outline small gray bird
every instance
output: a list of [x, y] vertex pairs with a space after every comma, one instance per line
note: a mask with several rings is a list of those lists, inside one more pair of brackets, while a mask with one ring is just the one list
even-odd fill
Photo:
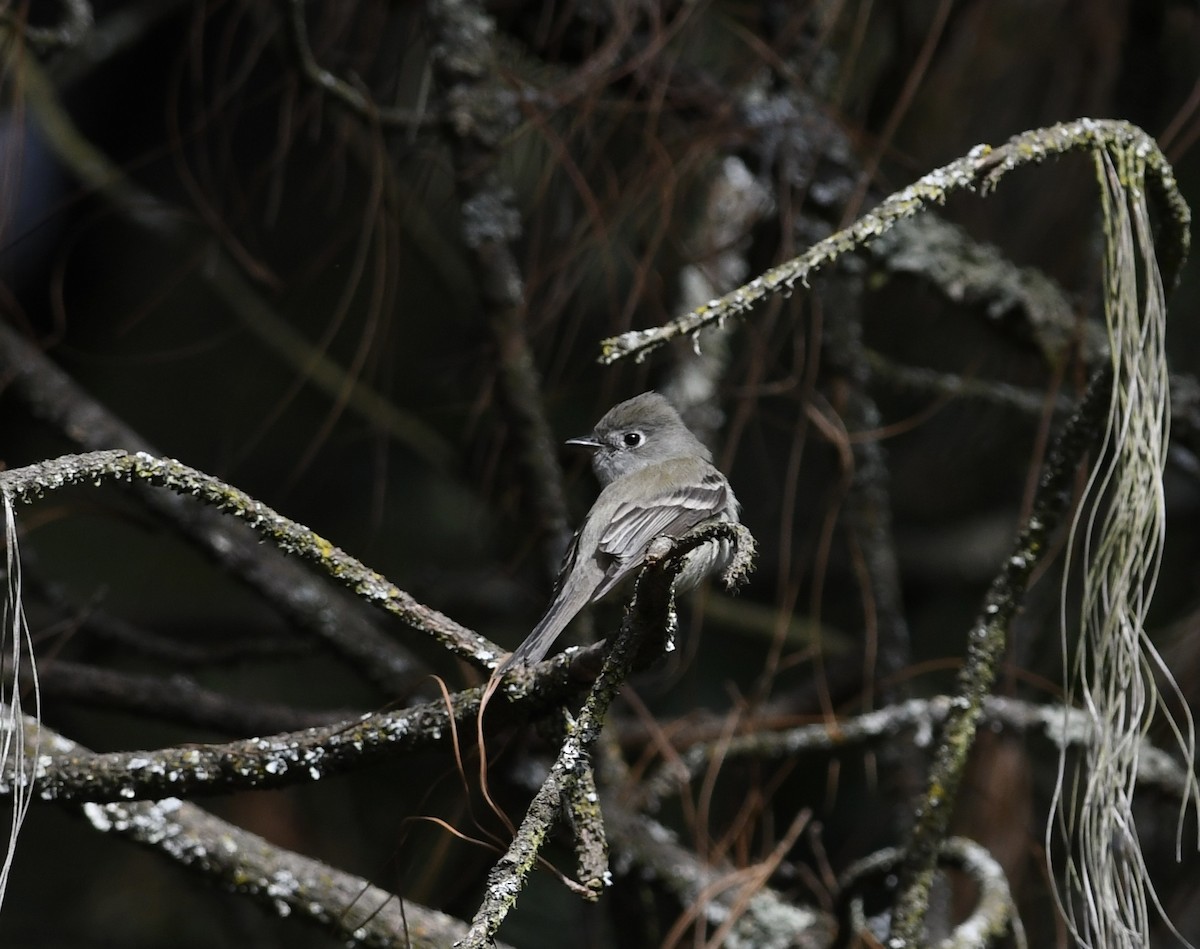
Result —
[[[620, 403], [602, 417], [591, 435], [569, 439], [566, 443], [594, 449], [592, 464], [602, 489], [565, 555], [552, 605], [525, 641], [497, 668], [497, 675], [517, 664], [531, 664], [541, 660], [567, 625], [584, 606], [600, 598], [642, 565], [650, 543], [660, 536], [678, 537], [697, 525], [713, 517], [737, 523], [740, 507], [725, 476], [712, 465], [710, 452], [692, 433], [666, 398], [652, 391]], [[692, 551], [675, 583], [676, 590], [693, 588], [707, 575], [726, 566], [731, 553], [728, 541], [712, 541]]]

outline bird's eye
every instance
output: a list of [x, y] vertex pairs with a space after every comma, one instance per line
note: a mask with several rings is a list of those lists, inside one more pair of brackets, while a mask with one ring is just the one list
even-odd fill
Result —
[[641, 432], [635, 431], [629, 431], [624, 434], [623, 441], [626, 448], [635, 448], [642, 444], [643, 440], [643, 436]]

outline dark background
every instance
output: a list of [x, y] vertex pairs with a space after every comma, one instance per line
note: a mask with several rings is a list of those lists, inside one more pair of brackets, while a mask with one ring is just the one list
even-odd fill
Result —
[[[381, 129], [316, 90], [297, 73], [279, 2], [121, 3], [95, 2], [96, 25], [74, 49], [5, 48], [0, 164], [3, 318], [162, 453], [225, 479], [360, 558], [419, 599], [511, 649], [546, 605], [558, 537], [521, 459], [521, 421], [506, 401], [502, 335], [490, 327], [477, 258], [465, 247], [450, 135], [440, 121], [423, 4], [309, 2], [305, 15], [316, 60], [377, 100], [415, 111], [415, 122]], [[726, 156], [740, 157], [772, 202], [741, 244], [750, 275], [795, 254], [886, 195], [981, 143], [1079, 116], [1127, 118], [1158, 139], [1193, 206], [1200, 188], [1200, 7], [1192, 2], [649, 3], [617, 24], [608, 4], [492, 2], [500, 76], [527, 95], [495, 155], [521, 222], [511, 246], [524, 285], [521, 325], [554, 441], [585, 432], [611, 403], [672, 379], [690, 344], [607, 368], [596, 363], [600, 339], [674, 317], [708, 182]], [[761, 546], [756, 576], [737, 601], [715, 592], [685, 607], [679, 651], [635, 683], [617, 713], [630, 761], [649, 753], [642, 703], [664, 728], [717, 729], [734, 715], [778, 724], [948, 690], [983, 591], [1006, 553], [1040, 458], [1048, 414], [874, 379], [910, 649], [900, 669], [875, 669], [859, 570], [842, 515], [847, 473], [822, 421], [844, 416], [846, 377], [824, 358], [824, 332], [852, 308], [880, 359], [1052, 397], [1075, 394], [1086, 375], [1077, 336], [1053, 354], [1034, 346], [1019, 310], [997, 318], [865, 256], [813, 288], [765, 305], [731, 331], [714, 448]], [[419, 667], [407, 695], [381, 695], [118, 490], [58, 493], [20, 512], [29, 576], [58, 588], [31, 593], [30, 615], [47, 681], [46, 722], [97, 751], [225, 739], [221, 729], [115, 708], [91, 695], [54, 695], [53, 662], [66, 660], [131, 674], [182, 675], [240, 701], [282, 703], [320, 714], [406, 704], [438, 693]], [[0, 923], [6, 946], [332, 945], [337, 941], [207, 885], [158, 856], [96, 834], [68, 809], [31, 812]], [[413, 817], [435, 815], [476, 836], [450, 756], [427, 754], [309, 787], [217, 798], [207, 805], [278, 844], [327, 860], [424, 904], [470, 918], [492, 855]], [[822, 837], [806, 837], [772, 883], [800, 903], [826, 905], [821, 859], [836, 871], [877, 847], [902, 841], [907, 781], [859, 747], [846, 754], [722, 770], [702, 831], [686, 812], [662, 815], [686, 840], [721, 840], [734, 864], [759, 860], [801, 807], [813, 807]], [[1099, 212], [1091, 160], [1074, 156], [1012, 174], [991, 197], [957, 196], [942, 216], [1059, 283], [1080, 327], [1099, 318]], [[995, 735], [964, 797], [958, 827], [1001, 856], [1037, 946], [1056, 934], [1041, 864], [1042, 828], [1056, 758], [1049, 747]], [[622, 879], [598, 909], [582, 905], [543, 872], [525, 893], [502, 937], [519, 946], [558, 945], [562, 925], [583, 926], [592, 945], [657, 945], [677, 914]], [[1171, 456], [1167, 550], [1152, 624], [1186, 692], [1195, 664], [1197, 461], [1184, 441]], [[1004, 692], [1050, 702], [1060, 691], [1055, 571], [1049, 571], [1015, 627]], [[35, 62], [79, 131], [137, 194], [85, 182], [40, 130], [22, 70]], [[1142, 837], [1171, 915], [1196, 940], [1195, 862], [1158, 870], [1172, 848], [1175, 804], [1151, 800]], [[0, 390], [0, 459], [9, 469], [80, 448]], [[1171, 371], [1188, 378], [1197, 372], [1197, 268], [1189, 266], [1170, 302]], [[172, 665], [95, 632], [95, 614], [127, 620], [156, 638], [211, 648], [220, 658]], [[312, 380], [319, 355], [380, 396], [405, 420], [396, 425]], [[512, 763], [546, 748], [519, 736], [492, 790], [516, 819], [529, 795]], [[456, 689], [479, 678], [393, 622], [393, 634]], [[560, 450], [572, 525], [596, 491], [584, 457]], [[238, 313], [213, 280], [215, 258], [233, 261], [259, 311]], [[23, 12], [35, 26], [55, 23], [59, 5], [39, 0]], [[596, 611], [599, 635], [616, 627], [615, 603]], [[278, 326], [308, 349], [280, 347]]]

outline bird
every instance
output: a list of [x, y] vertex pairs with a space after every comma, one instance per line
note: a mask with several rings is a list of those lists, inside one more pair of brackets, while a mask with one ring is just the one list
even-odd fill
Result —
[[[570, 621], [587, 605], [601, 598], [643, 565], [652, 542], [662, 536], [678, 538], [697, 525], [714, 518], [738, 524], [740, 506], [726, 477], [713, 465], [711, 452], [687, 427], [672, 404], [662, 395], [650, 390], [614, 406], [599, 421], [591, 434], [568, 439], [566, 444], [591, 449], [593, 469], [602, 489], [566, 551], [550, 607], [522, 644], [496, 668], [497, 676], [516, 666], [541, 661]], [[728, 540], [713, 540], [690, 552], [673, 588], [686, 591], [728, 564], [732, 552]]]

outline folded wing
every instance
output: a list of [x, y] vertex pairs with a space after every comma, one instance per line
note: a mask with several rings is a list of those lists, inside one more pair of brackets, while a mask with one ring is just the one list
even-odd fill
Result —
[[593, 595], [593, 599], [599, 599], [641, 563], [647, 548], [654, 539], [660, 536], [678, 537], [702, 522], [727, 511], [731, 492], [725, 479], [709, 465], [704, 465], [708, 469], [695, 480], [683, 485], [676, 484], [661, 492], [649, 495], [637, 503], [626, 503], [619, 508], [600, 539], [599, 550], [613, 558], [605, 573], [605, 577]]

